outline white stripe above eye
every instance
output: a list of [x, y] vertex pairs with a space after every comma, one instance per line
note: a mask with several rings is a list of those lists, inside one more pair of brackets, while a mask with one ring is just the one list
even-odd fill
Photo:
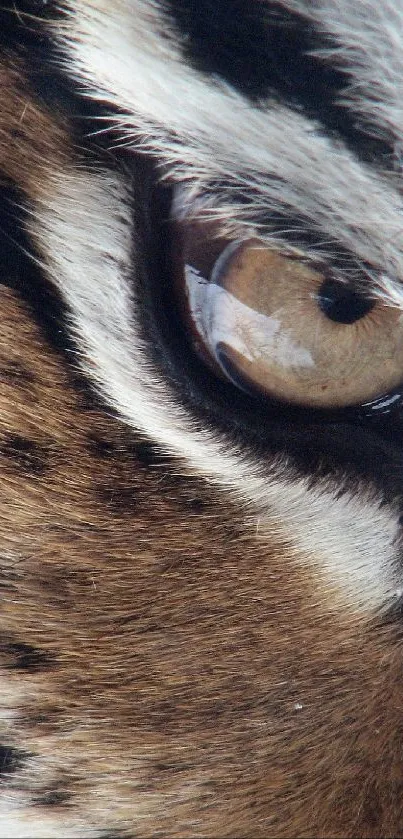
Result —
[[402, 306], [403, 249], [402, 196], [392, 179], [379, 169], [363, 164], [342, 143], [324, 135], [314, 122], [302, 114], [272, 102], [258, 108], [226, 85], [187, 66], [173, 37], [166, 37], [167, 21], [160, 15], [159, 4], [141, 0], [121, 0], [103, 12], [99, 3], [78, 0], [73, 3], [74, 13], [63, 25], [59, 36], [70, 53], [69, 72], [74, 72], [92, 96], [108, 100], [122, 112], [117, 119], [124, 141], [157, 156], [165, 176], [184, 185], [188, 205], [201, 198], [209, 210], [233, 229], [256, 228], [256, 218], [262, 219], [258, 231], [263, 238], [270, 235], [270, 216], [281, 212], [285, 215], [284, 228], [296, 223], [326, 238], [336, 255], [341, 248], [351, 252], [358, 265], [370, 266], [367, 285], [393, 305]]
[[328, 596], [329, 606], [347, 608], [360, 612], [388, 606], [395, 598], [401, 576], [397, 561], [397, 513], [390, 506], [382, 505], [374, 490], [363, 487], [353, 494], [347, 491], [341, 496], [340, 485], [321, 480], [312, 489], [283, 462], [266, 464], [259, 462], [245, 450], [235, 450], [230, 440], [211, 427], [202, 427], [180, 403], [180, 398], [148, 360], [147, 346], [141, 342], [131, 291], [136, 269], [131, 260], [136, 231], [132, 229], [131, 197], [124, 179], [120, 175], [66, 169], [55, 174], [46, 201], [37, 207], [30, 231], [43, 256], [45, 270], [54, 284], [59, 288], [72, 311], [71, 328], [76, 338], [87, 376], [95, 382], [105, 398], [132, 427], [143, 431], [164, 450], [180, 456], [187, 465], [183, 467], [231, 493], [234, 500], [242, 503], [247, 521], [256, 537], [269, 542], [275, 536], [286, 540], [292, 562], [301, 564], [316, 575], [319, 589]]

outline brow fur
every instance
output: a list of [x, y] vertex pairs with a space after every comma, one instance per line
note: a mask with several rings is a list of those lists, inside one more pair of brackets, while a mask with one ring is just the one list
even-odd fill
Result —
[[[317, 236], [317, 245], [307, 249], [320, 254], [324, 242], [336, 258], [340, 250], [351, 252], [353, 269], [361, 269], [366, 287], [398, 308], [402, 303], [401, 285], [403, 244], [401, 223], [402, 203], [399, 172], [386, 171], [383, 160], [374, 165], [364, 164], [340, 141], [324, 135], [319, 124], [286, 106], [270, 101], [256, 106], [215, 78], [209, 78], [186, 66], [174, 37], [159, 5], [136, 0], [136, 9], [122, 1], [107, 12], [96, 3], [74, 3], [74, 15], [65, 24], [62, 39], [69, 47], [74, 73], [87, 84], [91, 95], [101, 99], [106, 93], [123, 113], [116, 120], [125, 143], [155, 156], [162, 168], [162, 176], [182, 185], [180, 209], [221, 219], [225, 229], [244, 237], [255, 233], [277, 245], [288, 228], [287, 217], [302, 231], [307, 228]], [[400, 41], [393, 35], [389, 2], [378, 3], [375, 22], [372, 11], [363, 27], [364, 11], [349, 15], [350, 2], [329, 5], [306, 6], [303, 12], [323, 28], [330, 16], [330, 32], [337, 17], [340, 25], [339, 39], [347, 38], [337, 62], [346, 68], [345, 108], [361, 114], [370, 110], [372, 123], [365, 126], [369, 133], [384, 134], [386, 120], [393, 133], [391, 94], [383, 101], [381, 84], [389, 84], [398, 98], [399, 80]], [[270, 215], [284, 212], [284, 228], [271, 226]], [[373, 99], [378, 93], [383, 106], [375, 107]], [[356, 53], [348, 47], [354, 39], [357, 45]], [[343, 20], [349, 22], [350, 30], [343, 31]], [[400, 22], [398, 8], [391, 17]], [[376, 32], [377, 50], [371, 49]], [[287, 138], [287, 152], [284, 156], [284, 138]]]

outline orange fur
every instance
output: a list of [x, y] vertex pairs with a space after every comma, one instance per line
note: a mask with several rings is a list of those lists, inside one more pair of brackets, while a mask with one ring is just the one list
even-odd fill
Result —
[[[245, 529], [242, 511], [197, 480], [181, 477], [180, 463], [145, 466], [137, 440], [116, 421], [83, 400], [62, 360], [45, 344], [26, 309], [11, 292], [1, 292], [2, 330], [0, 345], [0, 452], [10, 438], [22, 436], [39, 447], [32, 459], [17, 452], [1, 458], [0, 539], [2, 603], [1, 630], [6, 642], [1, 655], [1, 676], [11, 703], [19, 713], [7, 741], [41, 758], [24, 767], [14, 784], [26, 786], [39, 807], [54, 788], [61, 800], [55, 808], [62, 821], [65, 808], [76, 808], [81, 818], [126, 834], [184, 836], [388, 836], [401, 835], [400, 715], [401, 707], [399, 639], [391, 626], [377, 627], [323, 611], [306, 579], [290, 563], [286, 546], [273, 539], [269, 556]], [[16, 656], [13, 644], [29, 643], [49, 660], [34, 673], [9, 670]]]

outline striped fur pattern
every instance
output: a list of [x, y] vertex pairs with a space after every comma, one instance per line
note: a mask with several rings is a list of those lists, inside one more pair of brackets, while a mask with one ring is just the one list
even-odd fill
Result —
[[137, 837], [403, 837], [401, 634], [402, 600], [402, 412], [400, 392], [386, 397], [380, 413], [365, 409], [324, 416], [296, 409], [279, 411], [251, 399], [202, 368], [180, 336], [170, 274], [176, 222], [184, 218], [211, 222], [233, 239], [258, 238], [281, 251], [327, 265], [384, 307], [403, 308], [402, 158], [403, 0], [66, 0], [18, 1], [0, 7], [0, 467], [0, 839], [133, 839]]

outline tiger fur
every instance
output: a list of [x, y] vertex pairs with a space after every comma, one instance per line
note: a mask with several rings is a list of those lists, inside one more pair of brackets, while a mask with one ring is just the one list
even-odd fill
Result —
[[277, 250], [291, 247], [348, 272], [357, 287], [385, 307], [403, 308], [402, 148], [403, 0], [89, 0], [17, 0], [0, 6], [1, 331], [0, 336], [0, 838], [129, 839], [136, 837], [403, 837], [402, 686], [401, 410], [326, 418], [312, 412], [276, 411], [206, 372], [177, 335], [170, 274], [172, 219], [208, 220], [232, 240], [254, 238]]

